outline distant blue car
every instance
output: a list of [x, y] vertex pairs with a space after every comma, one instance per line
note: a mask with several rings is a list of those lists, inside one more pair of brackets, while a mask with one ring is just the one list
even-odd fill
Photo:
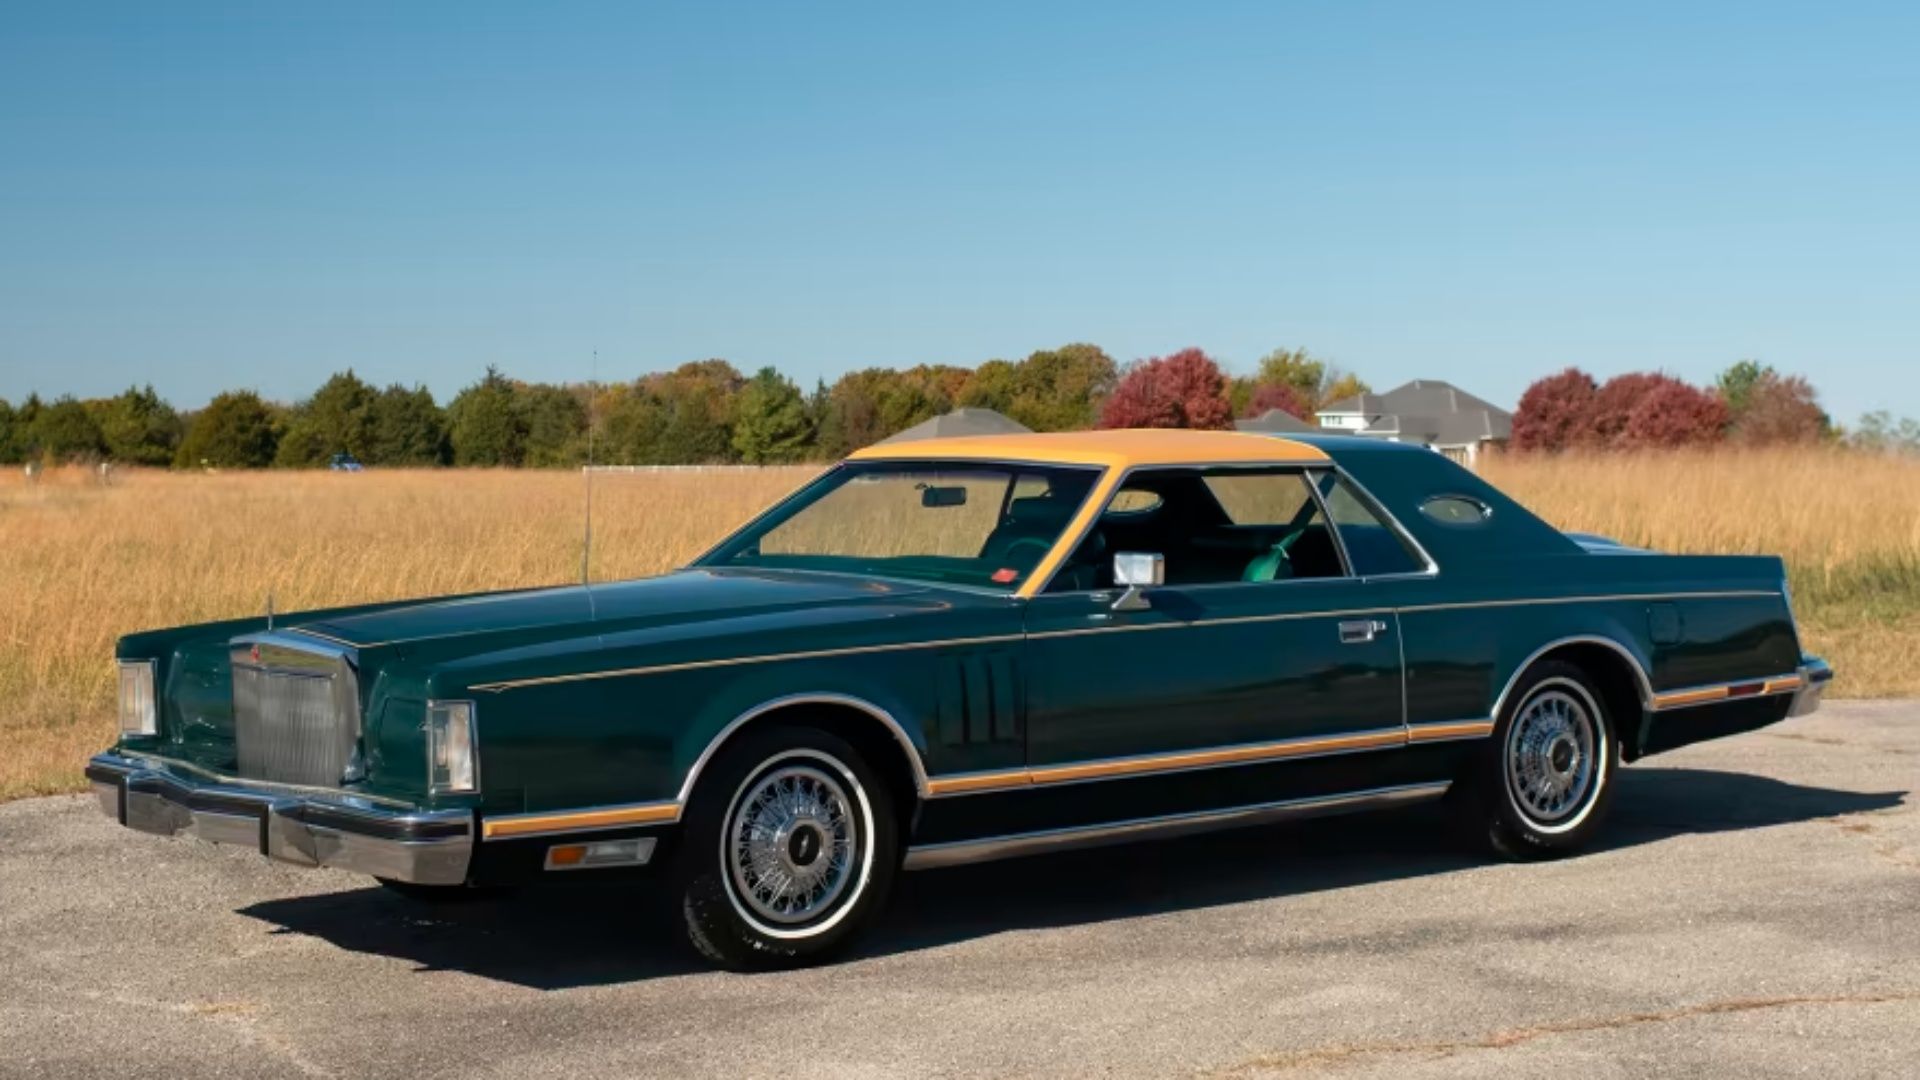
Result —
[[364, 467], [354, 456], [348, 453], [338, 453], [331, 458], [329, 467], [332, 471], [355, 472], [363, 471]]

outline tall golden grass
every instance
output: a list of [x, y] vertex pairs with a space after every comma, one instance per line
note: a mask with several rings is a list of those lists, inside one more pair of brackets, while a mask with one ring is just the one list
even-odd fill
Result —
[[1835, 663], [1835, 694], [1863, 697], [1920, 695], [1920, 670], [1911, 659], [1920, 652], [1920, 459], [1827, 448], [1719, 449], [1701, 451], [1551, 457], [1496, 456], [1482, 467], [1484, 477], [1562, 529], [1598, 533], [1626, 543], [1677, 553], [1774, 554], [1784, 558], [1806, 647]]
[[[537, 472], [236, 473], [219, 475], [125, 472], [104, 485], [91, 472], [55, 471], [29, 485], [17, 472], [0, 477], [0, 798], [75, 789], [86, 756], [112, 739], [112, 640], [131, 630], [261, 612], [270, 592], [280, 611], [364, 601], [574, 581], [580, 574], [582, 483], [577, 474]], [[1920, 694], [1920, 673], [1905, 661], [1920, 645], [1920, 462], [1837, 452], [1723, 452], [1622, 457], [1494, 460], [1485, 467], [1488, 478], [1559, 525], [1666, 550], [1776, 553], [1786, 557], [1810, 646], [1831, 656], [1840, 672], [1839, 694]], [[657, 573], [682, 563], [814, 473], [809, 467], [752, 471], [602, 475], [595, 482], [593, 578], [603, 580]]]
[[[190, 474], [129, 471], [104, 486], [86, 470], [48, 472], [31, 486], [15, 471], [0, 480], [0, 799], [74, 789], [87, 756], [112, 739], [111, 647], [115, 637], [133, 630], [261, 613], [271, 599], [279, 612], [368, 601], [579, 581], [584, 491], [579, 474], [529, 471]], [[804, 468], [704, 473], [612, 474], [595, 478], [593, 578], [603, 580], [657, 573], [679, 565], [818, 471]]]

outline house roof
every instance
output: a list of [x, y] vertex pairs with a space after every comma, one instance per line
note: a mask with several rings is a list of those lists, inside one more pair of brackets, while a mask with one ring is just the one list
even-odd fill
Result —
[[1318, 415], [1361, 416], [1367, 423], [1357, 433], [1379, 437], [1395, 437], [1431, 445], [1458, 446], [1511, 437], [1512, 413], [1441, 380], [1415, 380], [1382, 394], [1360, 394], [1333, 402], [1320, 409]]
[[1327, 454], [1318, 448], [1288, 439], [1253, 433], [1164, 429], [1124, 429], [1075, 432], [1039, 433], [930, 439], [877, 444], [851, 454], [852, 460], [987, 460], [1092, 465], [1114, 468], [1161, 465], [1325, 462]]
[[1387, 392], [1378, 394], [1364, 393], [1329, 403], [1317, 411], [1322, 414], [1352, 414], [1369, 415], [1387, 413], [1429, 415], [1440, 415], [1458, 412], [1486, 411], [1498, 414], [1506, 412], [1497, 406], [1442, 380], [1413, 380]]
[[882, 444], [938, 438], [1021, 433], [1031, 432], [1029, 428], [994, 410], [983, 408], [966, 407], [955, 409], [917, 424], [882, 440]]
[[1256, 417], [1235, 421], [1235, 430], [1246, 432], [1281, 433], [1315, 433], [1321, 430], [1319, 426], [1294, 416], [1278, 408], [1273, 408]]

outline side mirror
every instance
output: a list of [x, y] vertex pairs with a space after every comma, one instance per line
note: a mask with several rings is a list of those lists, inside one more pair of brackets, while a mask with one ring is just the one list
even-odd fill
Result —
[[1115, 554], [1113, 562], [1114, 583], [1124, 587], [1124, 593], [1111, 604], [1111, 611], [1136, 611], [1149, 609], [1151, 605], [1144, 592], [1145, 588], [1164, 584], [1165, 576], [1164, 557], [1159, 553], [1121, 552]]

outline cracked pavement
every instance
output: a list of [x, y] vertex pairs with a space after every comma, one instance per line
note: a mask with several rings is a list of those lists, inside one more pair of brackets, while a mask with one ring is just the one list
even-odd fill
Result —
[[1591, 1077], [1920, 1076], [1920, 702], [1830, 702], [1821, 714], [1627, 767], [1605, 839], [1592, 854], [1545, 864], [1503, 865], [1457, 848], [1427, 809], [903, 876], [888, 921], [851, 960], [811, 971], [749, 977], [706, 972], [682, 954], [643, 891], [584, 881], [445, 911], [417, 908], [349, 874], [275, 866], [246, 851], [147, 837], [113, 827], [84, 796], [0, 805], [0, 1077], [278, 1077], [987, 1076], [1452, 1077], [1556, 1070]]

